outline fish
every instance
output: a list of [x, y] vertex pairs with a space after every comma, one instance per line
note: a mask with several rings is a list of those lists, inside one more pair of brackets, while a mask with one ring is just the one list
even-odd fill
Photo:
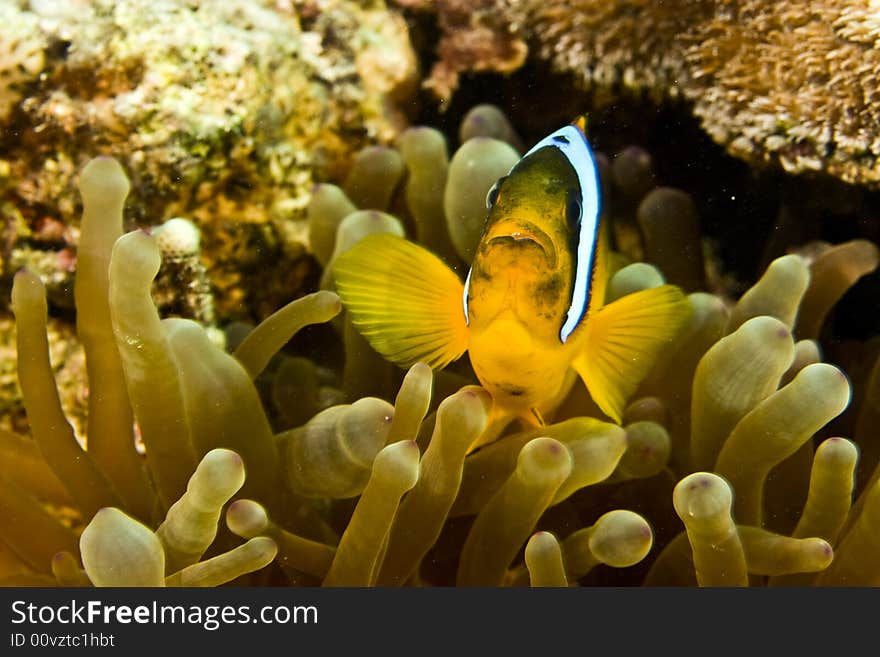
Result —
[[474, 373], [492, 398], [495, 417], [519, 418], [528, 426], [540, 426], [579, 375], [596, 405], [609, 418], [620, 425], [626, 403], [690, 315], [690, 305], [680, 288], [668, 284], [632, 293], [605, 304], [609, 276], [610, 236], [602, 208], [601, 189], [595, 156], [587, 138], [585, 116], [538, 141], [487, 193], [487, 220], [464, 283], [441, 259], [423, 247], [395, 234], [370, 234], [336, 259], [333, 270], [337, 291], [355, 327], [379, 354], [404, 368], [421, 361], [438, 370], [468, 353]]

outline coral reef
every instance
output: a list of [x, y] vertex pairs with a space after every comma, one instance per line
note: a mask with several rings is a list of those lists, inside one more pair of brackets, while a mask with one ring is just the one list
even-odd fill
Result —
[[880, 34], [874, 6], [862, 0], [812, 3], [807, 12], [800, 3], [757, 0], [690, 2], [683, 0], [661, 3], [593, 0], [485, 1], [476, 12], [462, 12], [459, 0], [445, 0], [434, 4], [397, 1], [400, 5], [435, 11], [442, 34], [432, 77], [425, 83], [448, 102], [459, 73], [489, 69], [506, 74], [524, 61], [527, 47], [534, 58], [550, 62], [556, 70], [572, 75], [591, 95], [593, 106], [610, 104], [624, 96], [647, 97], [655, 101], [684, 99], [707, 133], [730, 153], [753, 163], [777, 163], [790, 172], [824, 172], [848, 182], [876, 186], [880, 183], [880, 140], [876, 110], [878, 54], [876, 44]]
[[153, 296], [161, 315], [166, 316], [172, 315], [194, 320], [206, 326], [212, 326], [215, 322], [214, 297], [202, 258], [200, 245], [201, 237], [198, 227], [187, 219], [176, 217], [165, 222], [151, 231], [156, 240], [162, 255], [162, 267], [158, 275]]
[[441, 37], [437, 47], [438, 58], [424, 84], [442, 101], [448, 101], [458, 86], [460, 73], [492, 71], [505, 73], [516, 70], [524, 63], [528, 49], [517, 28], [502, 9], [510, 0], [449, 0], [438, 3], [419, 0], [395, 0], [396, 4], [419, 11], [436, 11]]
[[[312, 586], [652, 584], [656, 585], [880, 585], [880, 457], [873, 428], [880, 386], [877, 370], [845, 373], [823, 359], [820, 337], [830, 311], [848, 288], [878, 265], [878, 248], [862, 239], [839, 244], [789, 245], [792, 252], [771, 260], [763, 276], [735, 300], [702, 241], [700, 221], [685, 192], [662, 186], [643, 153], [631, 149], [599, 166], [618, 243], [606, 296], [614, 299], [673, 280], [687, 289], [692, 316], [629, 401], [621, 425], [605, 420], [579, 383], [546, 415], [551, 424], [526, 430], [510, 425], [497, 440], [484, 444], [491, 400], [463, 361], [436, 372], [419, 363], [404, 372], [382, 360], [355, 331], [333, 291], [333, 259], [371, 232], [393, 232], [426, 243], [462, 273], [481, 229], [475, 218], [490, 186], [518, 155], [517, 147], [473, 129], [468, 117], [470, 136], [450, 157], [444, 135], [423, 126], [405, 131], [393, 147], [370, 147], [357, 157], [344, 186], [319, 186], [307, 209], [316, 258], [325, 266], [324, 290], [296, 299], [222, 348], [194, 320], [160, 318], [150, 287], [163, 259], [158, 238], [141, 231], [122, 234], [122, 207], [129, 185], [117, 161], [99, 157], [83, 169], [80, 182], [84, 205], [76, 303], [91, 310], [76, 326], [86, 355], [89, 401], [86, 450], [76, 441], [59, 403], [46, 333], [46, 287], [32, 271], [16, 274], [12, 295], [21, 383], [31, 437], [0, 433], [0, 575], [4, 584], [139, 585], [294, 584]], [[306, 325], [323, 325], [345, 356], [337, 368], [320, 352], [308, 358], [285, 353], [285, 344]], [[670, 255], [668, 234], [682, 247]]]
[[[145, 2], [137, 0], [61, 3], [12, 0], [0, 6], [0, 18], [7, 27], [0, 39], [0, 204], [3, 220], [3, 280], [22, 267], [41, 272], [54, 304], [71, 307], [73, 260], [79, 232], [75, 176], [88, 159], [99, 153], [115, 156], [135, 175], [126, 227], [156, 225], [171, 217], [186, 216], [202, 230], [202, 247], [211, 286], [218, 292], [218, 316], [257, 319], [272, 312], [291, 290], [301, 290], [314, 269], [306, 255], [304, 210], [314, 179], [343, 176], [353, 152], [368, 143], [391, 141], [405, 123], [400, 106], [415, 88], [415, 59], [404, 20], [379, 2], [366, 4], [345, 0], [310, 2]], [[270, 278], [266, 276], [266, 261], [280, 265]]]
[[22, 87], [36, 79], [44, 65], [44, 44], [38, 39], [30, 38], [38, 29], [38, 18], [34, 15], [21, 12], [14, 4], [4, 4], [0, 9], [0, 17], [9, 32], [0, 45], [0, 108], [0, 119], [5, 121], [22, 96]]

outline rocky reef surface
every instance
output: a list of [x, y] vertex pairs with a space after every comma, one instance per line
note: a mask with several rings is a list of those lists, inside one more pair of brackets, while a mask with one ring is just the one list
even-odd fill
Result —
[[[415, 89], [417, 67], [404, 19], [377, 3], [330, 0], [311, 2], [140, 2], [136, 0], [62, 3], [15, 0], [0, 5], [0, 19], [6, 27], [0, 41], [0, 205], [3, 226], [2, 271], [4, 281], [24, 265], [41, 274], [54, 305], [71, 307], [79, 211], [76, 176], [86, 161], [98, 154], [112, 155], [136, 172], [126, 214], [126, 225], [147, 227], [179, 215], [190, 219], [202, 229], [202, 250], [219, 301], [217, 311], [224, 318], [271, 312], [287, 294], [301, 290], [313, 270], [305, 260], [304, 211], [314, 181], [343, 176], [354, 153], [366, 144], [391, 141], [406, 123], [400, 108]], [[269, 277], [261, 265], [270, 260], [278, 264]]]

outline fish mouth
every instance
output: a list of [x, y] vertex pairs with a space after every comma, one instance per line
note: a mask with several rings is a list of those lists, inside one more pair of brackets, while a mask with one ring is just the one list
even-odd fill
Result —
[[551, 268], [555, 268], [557, 261], [557, 253], [554, 243], [548, 234], [533, 223], [525, 221], [511, 219], [497, 222], [488, 233], [486, 243], [488, 245], [513, 242], [530, 242], [535, 244], [541, 249]]

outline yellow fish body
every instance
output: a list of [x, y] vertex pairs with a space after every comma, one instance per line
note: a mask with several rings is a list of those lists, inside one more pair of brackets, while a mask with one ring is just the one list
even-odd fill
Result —
[[540, 408], [564, 394], [570, 369], [577, 371], [600, 409], [619, 424], [626, 403], [652, 366], [660, 349], [671, 340], [689, 314], [689, 305], [679, 287], [668, 285], [637, 292], [603, 306], [608, 273], [606, 228], [602, 225], [598, 171], [580, 119], [539, 141], [487, 194], [488, 217], [465, 285], [437, 256], [402, 238], [388, 234], [370, 235], [336, 260], [334, 274], [339, 294], [359, 331], [381, 355], [405, 367], [419, 360], [439, 369], [468, 351], [476, 376], [493, 397], [496, 415], [520, 417], [533, 424], [542, 424]]

